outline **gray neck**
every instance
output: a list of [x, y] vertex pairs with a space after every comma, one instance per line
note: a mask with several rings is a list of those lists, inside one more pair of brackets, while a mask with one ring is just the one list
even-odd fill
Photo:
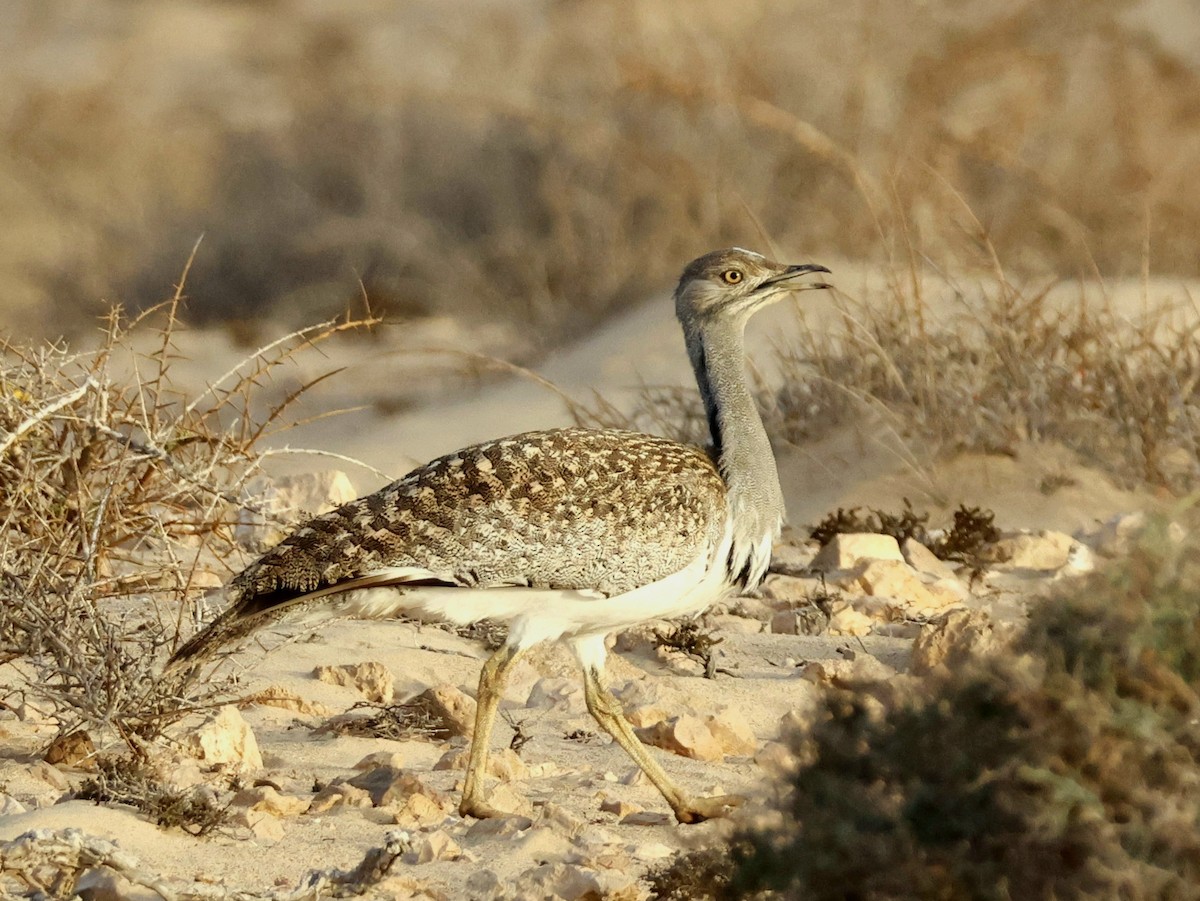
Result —
[[685, 335], [692, 364], [705, 408], [720, 469], [727, 486], [729, 508], [733, 523], [733, 545], [728, 563], [732, 581], [754, 587], [765, 575], [773, 539], [778, 535], [784, 512], [784, 503], [772, 449], [745, 376], [744, 319], [717, 320], [685, 325]]

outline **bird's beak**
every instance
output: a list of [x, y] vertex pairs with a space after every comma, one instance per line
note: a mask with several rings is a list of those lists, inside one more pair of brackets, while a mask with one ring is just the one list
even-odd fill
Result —
[[[779, 286], [784, 282], [790, 281], [804, 274], [819, 272], [830, 274], [830, 269], [817, 264], [798, 264], [789, 266], [781, 273], [771, 277], [760, 284], [756, 290], [757, 292]], [[794, 286], [798, 289], [823, 289], [833, 287], [823, 282]]]

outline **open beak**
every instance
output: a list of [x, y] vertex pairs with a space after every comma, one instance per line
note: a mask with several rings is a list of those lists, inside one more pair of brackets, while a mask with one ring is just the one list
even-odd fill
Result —
[[[781, 273], [766, 280], [757, 287], [756, 293], [764, 290], [779, 287], [782, 283], [790, 281], [802, 275], [819, 272], [829, 274], [830, 270], [823, 266], [816, 264], [791, 265]], [[818, 283], [807, 283], [803, 285], [797, 285], [795, 289], [825, 289], [833, 286], [823, 282]]]

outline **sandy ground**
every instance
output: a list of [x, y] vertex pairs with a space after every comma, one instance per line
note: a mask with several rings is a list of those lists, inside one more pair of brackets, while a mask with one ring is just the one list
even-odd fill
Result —
[[[517, 666], [503, 705], [530, 739], [520, 752], [528, 771], [511, 788], [532, 803], [533, 826], [506, 835], [481, 831], [452, 811], [415, 832], [415, 848], [439, 830], [462, 846], [459, 859], [417, 863], [411, 854], [395, 872], [411, 882], [391, 884], [393, 894], [417, 887], [436, 898], [520, 896], [539, 890], [535, 872], [545, 864], [570, 864], [595, 877], [603, 895], [632, 899], [646, 896], [636, 877], [678, 849], [721, 833], [722, 822], [685, 828], [661, 818], [650, 825], [620, 824], [618, 814], [600, 811], [603, 801], [623, 801], [652, 812], [668, 812], [653, 787], [633, 777], [632, 762], [597, 731], [584, 709], [574, 662], [563, 648], [546, 648]], [[837, 506], [897, 507], [905, 496], [938, 518], [962, 503], [990, 508], [1004, 529], [1054, 529], [1087, 537], [1113, 516], [1151, 507], [1153, 498], [1119, 489], [1104, 475], [1081, 466], [1061, 447], [1023, 447], [1015, 458], [970, 454], [935, 465], [898, 446], [890, 437], [865, 426], [838, 430], [807, 446], [779, 448], [779, 461], [792, 524], [810, 523]], [[130, 810], [59, 799], [87, 773], [47, 768], [37, 757], [54, 732], [48, 724], [3, 718], [0, 783], [28, 812], [0, 816], [0, 841], [34, 828], [75, 826], [117, 841], [149, 869], [177, 879], [212, 878], [228, 886], [261, 891], [293, 885], [310, 868], [351, 866], [381, 841], [395, 818], [388, 808], [346, 808], [282, 818], [282, 835], [257, 836], [240, 826], [203, 840], [157, 828]], [[334, 347], [327, 362], [351, 367], [312, 402], [341, 406], [366, 393], [368, 410], [289, 434], [287, 442], [339, 451], [395, 476], [417, 461], [488, 436], [568, 423], [560, 397], [530, 379], [502, 377], [465, 383], [447, 369], [399, 352], [402, 335], [368, 355], [352, 343]], [[791, 710], [811, 707], [817, 682], [812, 663], [844, 664], [847, 657], [872, 657], [902, 673], [916, 627], [861, 636], [770, 634], [761, 605], [757, 614], [735, 606], [708, 624], [724, 639], [717, 657], [726, 674], [705, 680], [691, 661], [657, 651], [645, 640], [624, 639], [610, 666], [614, 686], [627, 706], [657, 706], [668, 716], [737, 710], [753, 731], [758, 753], [779, 738], [780, 719]], [[445, 682], [472, 694], [485, 649], [431, 624], [338, 621], [321, 627], [274, 630], [223, 665], [222, 673], [235, 673], [242, 696], [279, 684], [332, 711], [343, 712], [363, 697], [357, 690], [316, 681], [314, 666], [379, 661], [395, 676], [397, 699]], [[445, 752], [465, 742], [393, 741], [328, 734], [317, 729], [328, 717], [254, 705], [243, 710], [261, 748], [265, 769], [244, 779], [268, 779], [286, 794], [310, 799], [315, 785], [351, 777], [361, 759], [381, 749], [398, 755], [403, 767], [432, 789], [455, 797], [462, 772], [432, 768]], [[685, 384], [690, 375], [669, 304], [660, 298], [546, 360], [537, 371], [573, 397], [595, 390], [621, 406], [644, 384]], [[656, 750], [671, 774], [698, 793], [741, 792], [760, 799], [770, 792], [769, 770], [747, 753], [707, 762]], [[972, 587], [967, 605], [980, 609], [1018, 609], [1068, 575], [1064, 572], [1008, 573]], [[200, 383], [226, 370], [239, 353], [212, 335], [181, 335], [180, 352], [196, 361], [179, 364], [177, 376]], [[409, 339], [495, 351], [502, 334], [472, 341], [444, 323]], [[782, 309], [752, 326], [751, 356], [785, 337], [790, 317]], [[810, 322], [833, 318], [833, 302], [814, 293], [803, 295]], [[1046, 473], [1068, 474], [1074, 483], [1047, 496], [1038, 487]], [[395, 386], [411, 407], [385, 414], [377, 401]], [[797, 528], [787, 558], [806, 560], [813, 551]], [[538, 684], [561, 693], [561, 704], [529, 699]], [[364, 470], [351, 473], [361, 491], [375, 487], [380, 478]], [[869, 273], [852, 270], [842, 284], [866, 283]], [[1125, 302], [1136, 308], [1142, 289], [1128, 285]], [[501, 723], [494, 744], [507, 744], [512, 730]], [[314, 468], [306, 456], [294, 468]]]

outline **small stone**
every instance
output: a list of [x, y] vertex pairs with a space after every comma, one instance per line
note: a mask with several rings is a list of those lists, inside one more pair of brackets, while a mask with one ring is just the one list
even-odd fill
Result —
[[[487, 773], [502, 781], [513, 781], [528, 778], [529, 768], [516, 752], [509, 747], [491, 751], [488, 762]], [[433, 767], [434, 771], [465, 770], [469, 761], [469, 750], [465, 748], [457, 748], [446, 751]]]
[[252, 729], [234, 705], [225, 705], [203, 722], [200, 727], [186, 738], [184, 744], [189, 753], [208, 764], [218, 764], [233, 765], [246, 770], [255, 770], [263, 768], [263, 761]]
[[15, 815], [27, 812], [27, 808], [12, 796], [4, 793], [0, 793], [0, 817]]
[[753, 731], [743, 716], [733, 708], [727, 708], [719, 713], [706, 718], [706, 723], [710, 732], [720, 745], [725, 756], [746, 756], [754, 754], [758, 747], [758, 743]]
[[865, 560], [891, 560], [903, 562], [904, 559], [896, 540], [893, 536], [871, 533], [847, 533], [835, 535], [818, 553], [811, 563], [811, 569], [825, 572], [850, 569]]
[[803, 670], [803, 678], [819, 685], [830, 685], [836, 688], [858, 691], [895, 677], [895, 670], [869, 654], [859, 653], [852, 659], [815, 661], [806, 665]]
[[626, 715], [627, 720], [634, 726], [638, 728], [650, 727], [669, 718], [669, 712], [663, 708], [656, 705], [645, 705], [631, 708]]
[[62, 772], [44, 761], [37, 761], [27, 766], [29, 775], [46, 783], [56, 790], [65, 791], [71, 787], [71, 783]]
[[243, 708], [254, 705], [268, 706], [310, 716], [331, 716], [335, 711], [326, 705], [306, 700], [293, 690], [277, 685], [273, 685], [239, 701], [238, 706]]
[[422, 864], [443, 860], [452, 861], [462, 857], [463, 851], [461, 847], [447, 831], [439, 829], [429, 834], [415, 852], [415, 863]]
[[400, 804], [411, 794], [422, 794], [440, 804], [444, 802], [445, 796], [421, 782], [416, 776], [402, 771], [390, 766], [383, 766], [362, 773], [346, 781], [350, 785], [364, 790], [370, 796], [373, 806], [382, 807]]
[[949, 612], [923, 628], [915, 641], [910, 661], [910, 671], [917, 676], [940, 670], [956, 671], [973, 659], [983, 657], [1005, 649], [1016, 635], [1016, 626], [995, 624], [984, 611], [957, 610]]
[[638, 736], [644, 743], [667, 750], [679, 755], [701, 760], [716, 761], [723, 760], [724, 754], [721, 744], [713, 735], [707, 723], [697, 716], [683, 715], [648, 727], [636, 730]]
[[296, 816], [307, 812], [312, 800], [283, 794], [270, 786], [257, 786], [240, 790], [231, 802], [235, 805], [247, 807], [249, 810], [265, 812], [277, 817]]
[[520, 898], [547, 898], [565, 901], [601, 901], [605, 896], [605, 891], [596, 874], [576, 865], [559, 863], [555, 864], [544, 864], [520, 874], [513, 885], [514, 896]]
[[132, 896], [132, 884], [106, 867], [96, 867], [87, 870], [81, 874], [72, 887], [74, 896], [86, 901], [128, 901]]
[[421, 794], [412, 794], [403, 801], [396, 809], [394, 816], [395, 823], [402, 826], [415, 829], [439, 823], [445, 820], [447, 813], [445, 808], [433, 800]]
[[862, 565], [856, 572], [856, 578], [861, 587], [871, 596], [893, 598], [905, 607], [921, 613], [940, 610], [946, 606], [949, 599], [930, 590], [911, 567], [902, 561], [886, 560], [871, 560]]
[[500, 894], [502, 884], [498, 876], [488, 868], [474, 871], [466, 880], [465, 887], [471, 898], [493, 898]]
[[905, 560], [914, 570], [937, 579], [955, 578], [956, 574], [953, 567], [939, 558], [923, 544], [912, 537], [907, 537], [902, 546], [902, 553]]
[[92, 738], [85, 730], [80, 729], [57, 737], [51, 742], [44, 756], [45, 761], [50, 764], [75, 768], [94, 769], [94, 759], [96, 751]]
[[799, 768], [799, 759], [783, 742], [767, 742], [754, 758], [755, 763], [776, 778], [784, 778], [795, 774]]
[[311, 814], [318, 814], [327, 812], [335, 807], [368, 808], [373, 806], [372, 798], [366, 790], [341, 782], [326, 786], [314, 796], [307, 812]]
[[507, 838], [529, 829], [532, 825], [531, 817], [520, 815], [510, 815], [478, 820], [468, 828], [465, 837], [469, 842], [485, 841], [497, 838]]
[[251, 808], [243, 811], [234, 817], [234, 822], [247, 827], [256, 838], [272, 843], [282, 840], [284, 836], [284, 827], [279, 818], [268, 812]]
[[860, 611], [848, 606], [834, 613], [830, 618], [828, 628], [829, 634], [847, 636], [860, 636], [870, 634], [875, 624], [873, 619]]
[[453, 736], [470, 737], [473, 732], [476, 709], [476, 701], [456, 687], [446, 682], [430, 688], [407, 702], [406, 706], [416, 706], [426, 711], [440, 723], [447, 737]]
[[645, 809], [636, 803], [613, 798], [606, 798], [600, 805], [600, 811], [615, 814], [618, 818], [622, 820], [632, 814], [640, 812]]
[[360, 772], [372, 770], [381, 767], [391, 767], [397, 770], [403, 769], [404, 763], [404, 757], [400, 752], [383, 750], [374, 752], [360, 759], [352, 768]]
[[580, 680], [555, 677], [545, 677], [534, 683], [526, 702], [526, 707], [553, 710], [578, 709], [583, 707], [583, 689]]
[[709, 617], [709, 624], [713, 631], [737, 634], [756, 634], [762, 631], [763, 625], [760, 621], [742, 616], [728, 613], [724, 614], [715, 614]]
[[325, 683], [355, 688], [369, 701], [380, 704], [390, 704], [394, 696], [394, 676], [384, 664], [376, 661], [368, 661], [362, 663], [315, 667], [313, 677]]
[[1066, 565], [1074, 542], [1071, 536], [1058, 531], [1047, 530], [1031, 533], [1022, 533], [1001, 538], [992, 548], [993, 559], [1011, 568], [1045, 571], [1056, 570]]
[[672, 815], [658, 811], [639, 811], [628, 814], [619, 821], [619, 825], [651, 827], [666, 826], [675, 824], [675, 819]]

